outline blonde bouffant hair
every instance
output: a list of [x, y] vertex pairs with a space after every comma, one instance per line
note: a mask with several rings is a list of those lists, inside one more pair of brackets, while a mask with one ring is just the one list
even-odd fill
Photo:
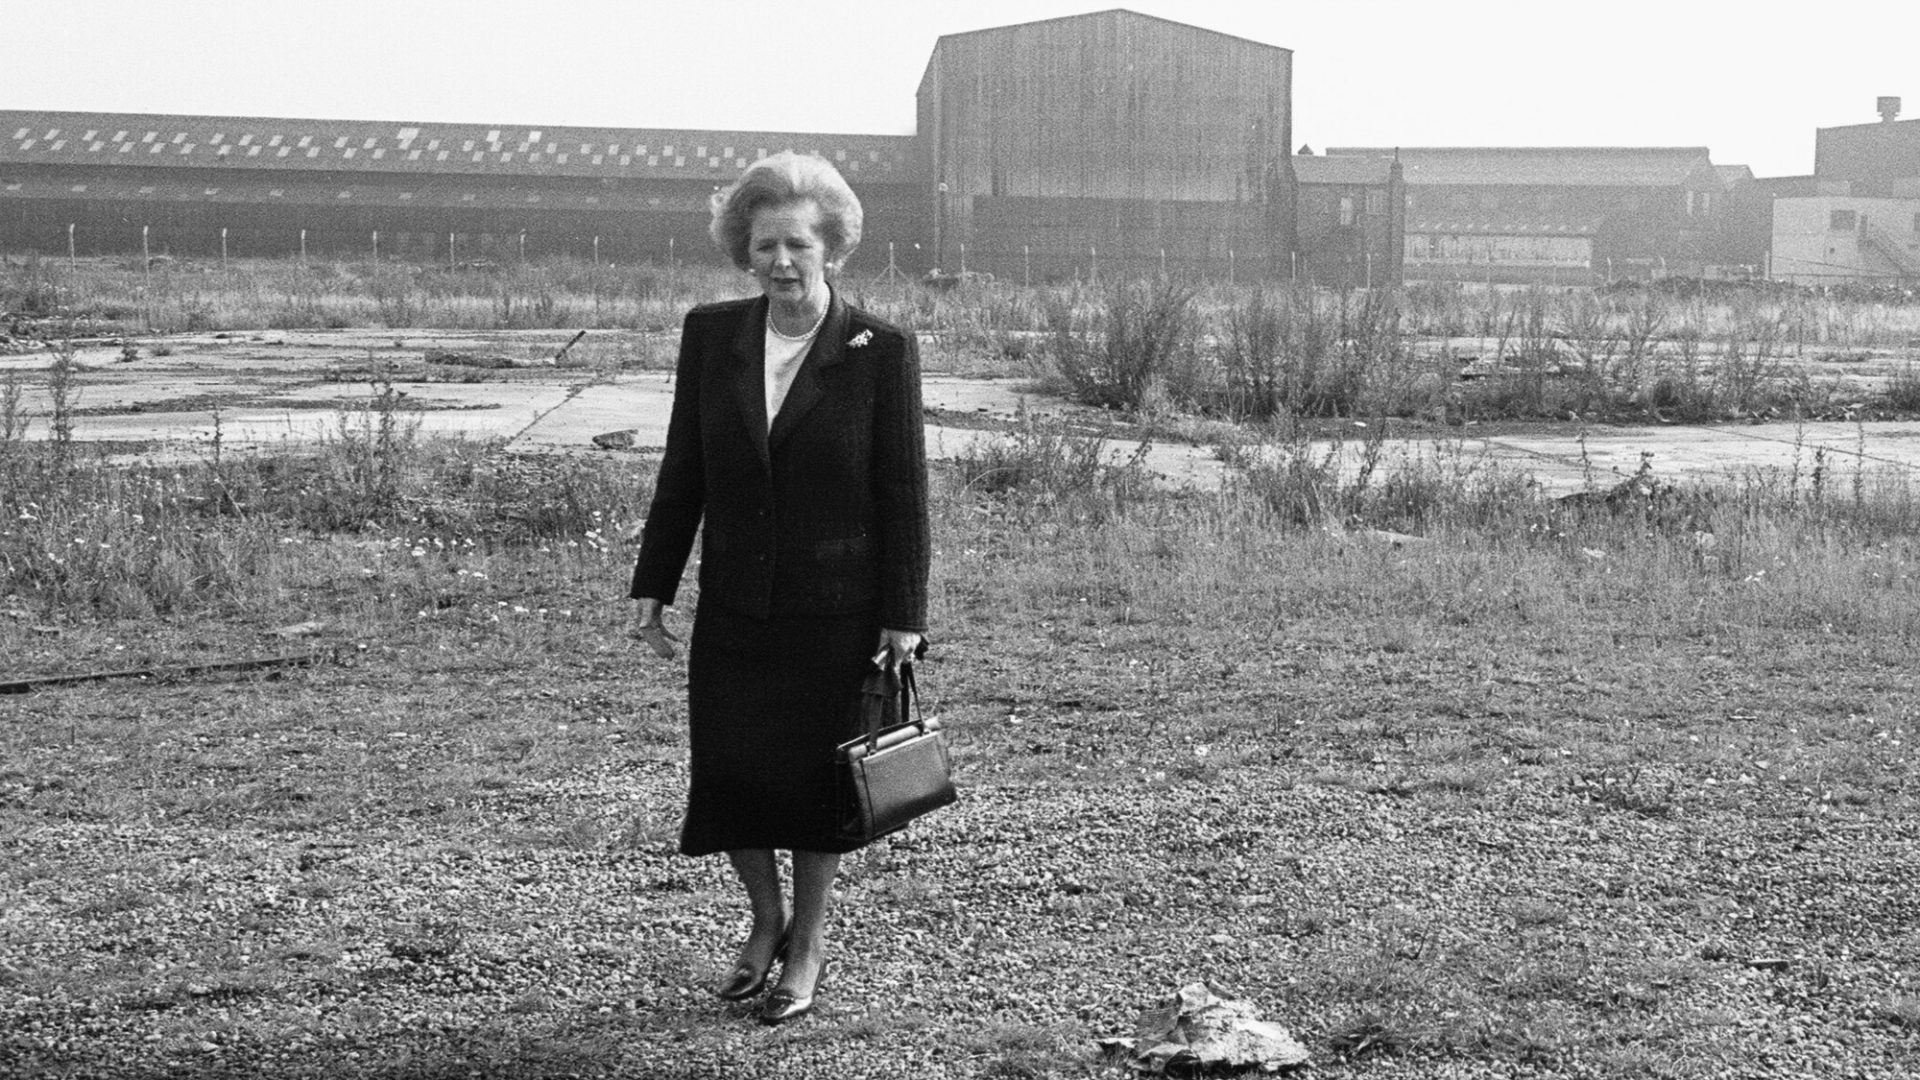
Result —
[[740, 269], [750, 269], [749, 243], [753, 215], [761, 209], [805, 202], [814, 202], [821, 209], [820, 232], [826, 246], [826, 264], [836, 270], [857, 247], [862, 236], [863, 212], [859, 200], [837, 169], [822, 156], [785, 151], [755, 161], [735, 183], [712, 194], [710, 234], [717, 247]]

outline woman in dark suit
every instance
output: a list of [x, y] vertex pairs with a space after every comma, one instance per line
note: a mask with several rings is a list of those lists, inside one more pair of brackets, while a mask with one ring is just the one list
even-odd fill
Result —
[[[712, 199], [712, 237], [737, 266], [755, 276], [763, 296], [696, 307], [684, 322], [667, 442], [629, 593], [638, 602], [636, 633], [663, 659], [675, 655], [664, 621], [698, 530], [703, 542], [689, 661], [690, 789], [679, 849], [690, 856], [726, 852], [745, 887], [753, 914], [752, 929], [719, 995], [741, 1001], [759, 994], [776, 959], [784, 961], [778, 985], [757, 1010], [764, 1023], [779, 1024], [810, 1011], [826, 960], [824, 926], [840, 854], [858, 846], [835, 836], [833, 748], [847, 737], [847, 709], [868, 666], [911, 658], [924, 647], [930, 543], [918, 356], [914, 337], [842, 301], [828, 281], [861, 239], [861, 205], [838, 172], [822, 158], [783, 152], [760, 161]], [[793, 896], [784, 898], [775, 850], [792, 851]]]

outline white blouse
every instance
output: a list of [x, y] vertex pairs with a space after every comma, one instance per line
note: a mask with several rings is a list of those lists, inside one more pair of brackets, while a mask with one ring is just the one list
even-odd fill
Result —
[[766, 412], [769, 431], [818, 332], [818, 327], [804, 338], [796, 340], [775, 333], [770, 323], [765, 334], [765, 384]]

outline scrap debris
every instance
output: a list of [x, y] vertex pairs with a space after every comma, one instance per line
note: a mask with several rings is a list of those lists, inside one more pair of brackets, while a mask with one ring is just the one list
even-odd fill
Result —
[[1202, 981], [1183, 986], [1167, 1005], [1149, 1010], [1140, 1018], [1135, 1038], [1100, 1039], [1100, 1045], [1110, 1056], [1126, 1056], [1141, 1071], [1158, 1075], [1226, 1073], [1255, 1068], [1271, 1073], [1307, 1064], [1309, 1052], [1281, 1026], [1260, 1019], [1256, 1008], [1249, 1002], [1219, 997]]
[[209, 661], [200, 663], [40, 676], [0, 682], [0, 694], [23, 694], [41, 688], [120, 678], [159, 677], [174, 677], [216, 671], [253, 670], [313, 664], [335, 658], [334, 650], [327, 649], [289, 655]]

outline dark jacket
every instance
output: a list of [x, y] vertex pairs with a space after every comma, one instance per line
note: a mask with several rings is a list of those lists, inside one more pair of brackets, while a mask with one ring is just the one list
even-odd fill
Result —
[[629, 593], [671, 604], [703, 517], [700, 600], [758, 618], [871, 613], [884, 628], [923, 631], [927, 628], [927, 581], [931, 550], [919, 367], [915, 337], [842, 301], [835, 292], [821, 330], [800, 368], [769, 434], [765, 413], [764, 340], [767, 301], [763, 298], [704, 305], [688, 313], [682, 335], [667, 442]]

